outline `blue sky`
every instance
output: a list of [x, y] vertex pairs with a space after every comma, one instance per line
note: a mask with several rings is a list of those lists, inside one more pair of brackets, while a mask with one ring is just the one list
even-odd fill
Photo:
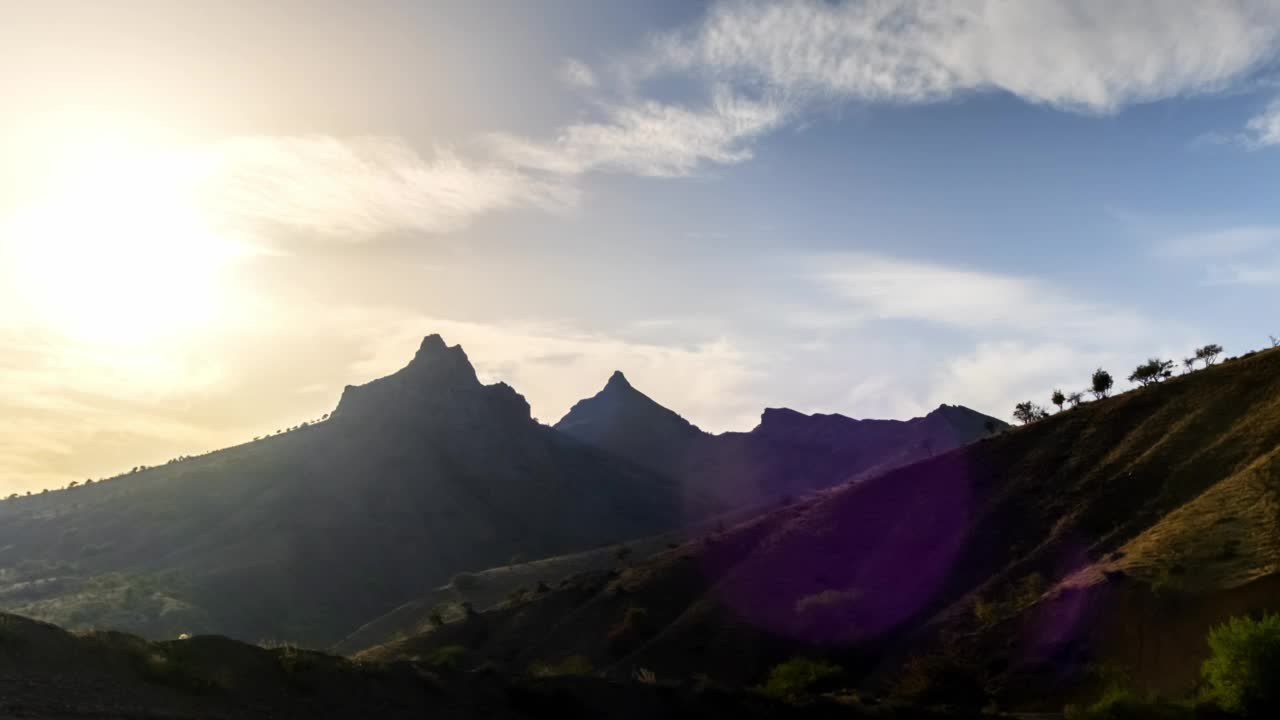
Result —
[[1280, 4], [1255, 2], [821, 2], [813, 0], [632, 3], [562, 1], [542, 3], [14, 3], [0, 36], [11, 57], [0, 70], [0, 246], [9, 254], [0, 287], [0, 489], [42, 487], [232, 443], [322, 414], [344, 386], [395, 370], [432, 331], [465, 346], [485, 380], [507, 380], [530, 399], [536, 416], [551, 422], [620, 368], [642, 389], [709, 430], [749, 429], [766, 405], [868, 417], [908, 417], [954, 402], [1007, 418], [1015, 402], [1081, 388], [1100, 364], [1121, 376], [1152, 354], [1180, 359], [1209, 341], [1241, 354], [1280, 333], [1280, 212], [1272, 200], [1280, 141]]

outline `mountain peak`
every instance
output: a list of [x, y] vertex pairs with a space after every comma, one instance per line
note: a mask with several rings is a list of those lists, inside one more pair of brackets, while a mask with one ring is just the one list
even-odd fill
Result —
[[462, 346], [448, 346], [439, 334], [431, 334], [424, 338], [413, 358], [405, 367], [390, 375], [359, 386], [347, 386], [333, 415], [341, 417], [354, 414], [360, 416], [405, 410], [416, 413], [426, 406], [445, 407], [461, 412], [474, 401], [462, 399], [484, 390]]
[[605, 386], [605, 390], [612, 389], [618, 390], [627, 389], [633, 389], [631, 385], [623, 373], [619, 370], [615, 370], [608, 380]]

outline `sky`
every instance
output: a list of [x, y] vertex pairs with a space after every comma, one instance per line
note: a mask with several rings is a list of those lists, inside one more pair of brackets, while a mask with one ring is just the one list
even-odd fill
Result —
[[1274, 201], [1280, 146], [1280, 2], [1145, 0], [662, 1], [592, 0], [413, 2], [0, 2], [0, 422], [0, 494], [51, 487], [235, 444], [332, 410], [343, 388], [399, 369], [430, 332], [464, 347], [483, 380], [510, 382], [550, 424], [619, 369], [641, 390], [711, 432], [751, 429], [765, 406], [893, 419], [919, 416], [946, 402], [1008, 418], [1017, 401], [1048, 403], [1052, 389], [1080, 390], [1100, 365], [1121, 379], [1148, 356], [1180, 359], [1212, 341], [1232, 355], [1267, 346], [1280, 329], [1280, 207]]

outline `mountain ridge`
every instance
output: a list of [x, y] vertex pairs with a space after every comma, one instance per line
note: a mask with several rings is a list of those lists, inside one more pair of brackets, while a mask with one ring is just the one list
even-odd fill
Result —
[[847, 483], [691, 542], [611, 575], [586, 576], [555, 590], [364, 653], [370, 658], [389, 659], [421, 654], [443, 643], [464, 643], [476, 657], [514, 665], [579, 654], [619, 674], [638, 666], [675, 678], [703, 672], [731, 685], [759, 683], [771, 666], [794, 655], [836, 661], [868, 694], [886, 693], [910, 677], [917, 688], [937, 682], [1004, 706], [1056, 712], [1066, 702], [1091, 703], [1104, 689], [1090, 669], [1113, 666], [1131, 680], [1135, 693], [1182, 697], [1196, 689], [1208, 629], [1234, 615], [1280, 610], [1280, 362], [1280, 350], [1269, 350], [1073, 409], [861, 482]]
[[819, 490], [849, 479], [865, 477], [958, 447], [1008, 426], [1004, 422], [960, 406], [943, 405], [926, 415], [908, 420], [854, 419], [841, 414], [806, 414], [786, 407], [766, 407], [757, 426], [748, 432], [707, 433], [633, 387], [620, 371], [615, 371], [600, 392], [575, 404], [554, 427], [568, 435], [680, 480], [690, 493], [712, 498], [720, 511], [773, 502]]

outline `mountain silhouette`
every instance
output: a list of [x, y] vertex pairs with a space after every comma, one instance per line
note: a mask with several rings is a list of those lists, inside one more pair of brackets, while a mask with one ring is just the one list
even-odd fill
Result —
[[83, 487], [0, 504], [0, 564], [11, 566], [0, 577], [0, 606], [74, 627], [111, 626], [159, 637], [214, 631], [253, 641], [267, 638], [327, 646], [360, 624], [449, 580], [453, 573], [503, 564], [516, 556], [550, 556], [679, 527], [694, 508], [682, 488], [660, 474], [587, 445], [535, 421], [524, 398], [506, 384], [482, 385], [463, 350], [432, 334], [405, 368], [364, 385], [347, 387], [328, 421], [215, 453]]
[[807, 415], [787, 408], [766, 408], [757, 427], [750, 432], [706, 433], [633, 387], [621, 372], [614, 372], [601, 392], [576, 404], [555, 426], [558, 431], [680, 480], [689, 496], [709, 499], [718, 510], [725, 511], [810, 493], [850, 479], [862, 478], [955, 449], [1006, 427], [1004, 422], [963, 407], [943, 405], [926, 416], [909, 420], [857, 420], [836, 414]]

